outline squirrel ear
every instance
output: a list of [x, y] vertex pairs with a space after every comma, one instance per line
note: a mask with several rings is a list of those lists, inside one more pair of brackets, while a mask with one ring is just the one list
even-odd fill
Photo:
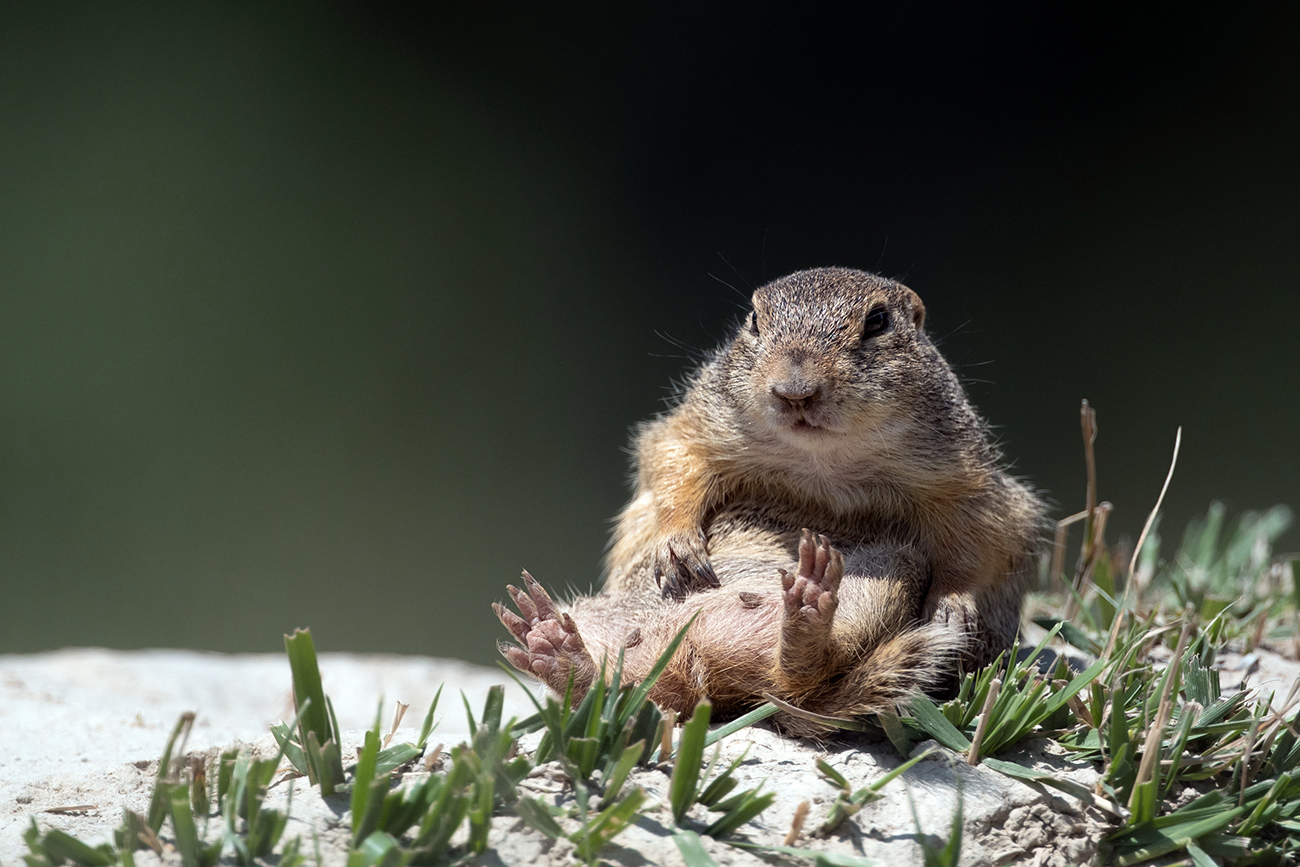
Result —
[[904, 287], [909, 301], [912, 308], [912, 317], [914, 325], [917, 331], [923, 330], [926, 312], [924, 304], [918, 295], [913, 291]]

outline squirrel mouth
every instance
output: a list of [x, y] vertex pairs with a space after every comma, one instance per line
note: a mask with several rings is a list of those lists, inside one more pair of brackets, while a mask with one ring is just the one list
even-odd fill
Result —
[[789, 423], [788, 428], [798, 435], [815, 435], [828, 432], [826, 428], [811, 421], [805, 417], [801, 416]]

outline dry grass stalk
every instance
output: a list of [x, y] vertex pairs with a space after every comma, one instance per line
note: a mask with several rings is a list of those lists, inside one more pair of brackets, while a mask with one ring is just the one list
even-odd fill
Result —
[[668, 709], [663, 711], [663, 718], [661, 723], [659, 756], [662, 762], [667, 762], [673, 753], [672, 733], [676, 724], [676, 711]]
[[989, 692], [986, 697], [968, 755], [968, 764], [973, 766], [979, 763], [980, 751], [986, 730], [990, 722], [991, 712], [1002, 687], [1002, 679], [994, 678], [990, 684]]
[[791, 827], [784, 838], [782, 846], [792, 846], [797, 840], [801, 834], [803, 825], [810, 810], [811, 804], [810, 800], [804, 800], [797, 806], [792, 819]]
[[1128, 571], [1130, 578], [1126, 585], [1123, 602], [1116, 614], [1103, 656], [1107, 656], [1112, 652], [1117, 641], [1121, 626], [1124, 621], [1132, 599], [1131, 592], [1136, 582], [1137, 562], [1144, 544], [1159, 511], [1176, 467], [1181, 441], [1182, 427], [1178, 426], [1170, 467], [1158, 498], [1145, 523], [1142, 531], [1134, 548]]
[[410, 705], [397, 701], [393, 720], [389, 731], [382, 743], [382, 748], [387, 748], [395, 735], [401, 721]]

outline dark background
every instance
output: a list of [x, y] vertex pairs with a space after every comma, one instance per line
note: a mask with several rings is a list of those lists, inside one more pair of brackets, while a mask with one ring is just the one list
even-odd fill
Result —
[[592, 586], [611, 517], [625, 499], [627, 428], [660, 409], [670, 380], [725, 334], [754, 286], [800, 268], [838, 263], [905, 279], [928, 303], [931, 329], [995, 425], [1015, 469], [1045, 490], [1058, 517], [1083, 506], [1078, 400], [1087, 396], [1100, 411], [1099, 476], [1118, 532], [1135, 535], [1161, 486], [1178, 424], [1186, 436], [1165, 514], [1166, 545], [1216, 497], [1235, 511], [1299, 501], [1296, 323], [1300, 322], [1300, 24], [1294, 2], [1231, 9], [1183, 4], [1136, 17], [1133, 5], [1071, 4], [788, 8], [750, 3], [534, 8], [529, 4], [479, 3], [360, 8], [141, 7], [4, 5], [0, 28], [0, 652], [95, 644], [273, 651], [285, 629], [310, 624], [322, 649], [415, 652], [491, 661], [500, 628], [487, 608], [524, 565], [552, 588]]

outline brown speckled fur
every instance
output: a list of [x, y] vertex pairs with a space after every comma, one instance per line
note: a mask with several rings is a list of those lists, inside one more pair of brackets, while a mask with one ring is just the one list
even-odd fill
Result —
[[[751, 313], [729, 342], [696, 372], [674, 408], [639, 427], [636, 437], [636, 491], [617, 521], [602, 592], [558, 607], [552, 621], [524, 598], [524, 618], [501, 616], [522, 646], [503, 649], [512, 663], [562, 689], [571, 669], [588, 684], [600, 660], [626, 646], [625, 678], [641, 677], [680, 627], [699, 611], [687, 640], [651, 697], [684, 713], [706, 695], [721, 713], [737, 713], [760, 702], [765, 691], [816, 713], [854, 716], [887, 708], [911, 690], [949, 680], [957, 668], [984, 665], [1009, 645], [1018, 629], [1020, 600], [1033, 568], [1043, 518], [1035, 495], [1001, 469], [999, 456], [954, 374], [923, 330], [925, 309], [913, 291], [893, 281], [848, 269], [817, 269], [794, 274], [756, 290]], [[827, 536], [829, 556], [844, 560], [838, 587], [810, 591], [811, 606], [788, 601], [781, 571], [812, 575], [816, 540], [799, 556], [802, 528]], [[787, 729], [807, 733], [817, 727], [786, 719]]]

